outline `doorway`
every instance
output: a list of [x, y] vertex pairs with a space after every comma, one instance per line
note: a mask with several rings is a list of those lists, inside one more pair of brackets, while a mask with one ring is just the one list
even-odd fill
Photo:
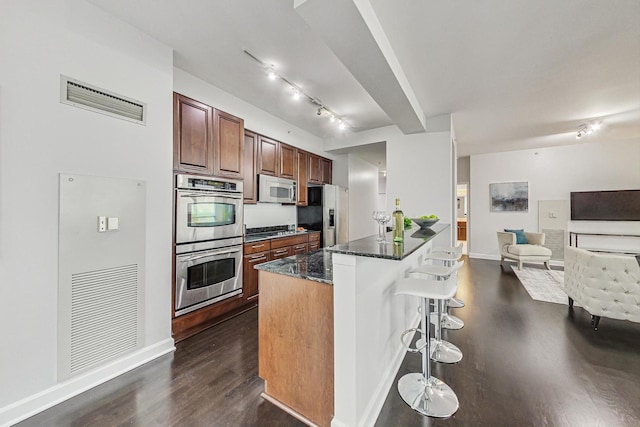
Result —
[[468, 183], [461, 184], [457, 184], [456, 189], [456, 199], [457, 239], [456, 244], [463, 243], [463, 253], [468, 255], [468, 238], [469, 234], [468, 230], [469, 218], [469, 206]]

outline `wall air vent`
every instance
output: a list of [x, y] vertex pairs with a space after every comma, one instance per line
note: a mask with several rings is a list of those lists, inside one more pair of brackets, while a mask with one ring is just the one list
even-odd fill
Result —
[[138, 287], [139, 283], [137, 275], [138, 266], [134, 264], [101, 270], [73, 274], [71, 282], [71, 374], [99, 364], [114, 357], [122, 355], [138, 347]]
[[61, 102], [67, 104], [141, 124], [146, 124], [146, 104], [87, 84], [68, 77], [61, 75]]

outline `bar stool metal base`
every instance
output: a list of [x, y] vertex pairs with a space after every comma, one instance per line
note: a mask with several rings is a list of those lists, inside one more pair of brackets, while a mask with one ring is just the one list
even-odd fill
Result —
[[465, 307], [465, 303], [460, 299], [456, 298], [452, 298], [448, 300], [448, 306], [451, 308], [461, 308]]
[[[451, 364], [460, 362], [463, 357], [461, 350], [453, 344], [444, 340], [436, 340], [435, 338], [431, 338], [430, 345], [431, 352], [430, 359], [437, 362]], [[415, 345], [418, 349], [424, 345], [424, 339], [420, 338]]]
[[398, 391], [403, 400], [415, 411], [423, 415], [440, 418], [447, 418], [454, 414], [459, 408], [459, 402], [457, 397], [453, 390], [446, 384], [440, 380], [432, 376], [426, 382], [422, 373], [411, 373], [403, 376], [398, 382]]
[[[447, 313], [443, 313], [442, 316], [441, 326], [443, 329], [456, 330], [462, 329], [464, 326], [464, 321], [456, 316]], [[436, 313], [432, 313], [430, 320], [432, 325], [437, 325], [437, 317]]]

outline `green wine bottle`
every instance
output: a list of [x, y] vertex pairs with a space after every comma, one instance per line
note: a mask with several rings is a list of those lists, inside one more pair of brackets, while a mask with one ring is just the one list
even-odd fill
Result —
[[393, 229], [393, 243], [400, 243], [404, 241], [404, 215], [400, 207], [400, 198], [395, 199], [396, 208], [392, 215], [394, 228]]

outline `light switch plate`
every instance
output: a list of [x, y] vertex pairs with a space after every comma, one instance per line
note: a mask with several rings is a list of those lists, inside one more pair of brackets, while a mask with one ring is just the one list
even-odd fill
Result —
[[102, 216], [99, 216], [98, 219], [98, 232], [104, 232], [107, 230], [107, 226], [106, 224], [107, 222], [106, 217]]

